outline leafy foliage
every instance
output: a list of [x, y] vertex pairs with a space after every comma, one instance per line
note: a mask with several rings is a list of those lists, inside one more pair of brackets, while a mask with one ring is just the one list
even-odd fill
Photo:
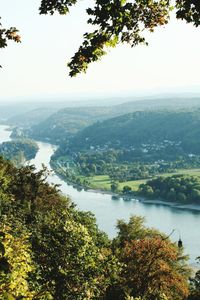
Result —
[[99, 230], [91, 213], [79, 212], [71, 202], [60, 194], [56, 186], [49, 185], [46, 181], [48, 173], [45, 168], [37, 173], [32, 165], [16, 169], [10, 162], [0, 159], [1, 210], [0, 223], [0, 299], [18, 299], [22, 298], [42, 300], [46, 299], [97, 300], [124, 300], [133, 297], [144, 299], [167, 299], [164, 295], [170, 299], [184, 299], [188, 293], [188, 275], [184, 257], [175, 244], [171, 243], [166, 236], [153, 229], [147, 228], [144, 224], [144, 219], [139, 217], [132, 217], [129, 222], [119, 221], [118, 226], [119, 233], [113, 241], [109, 240], [105, 234]]
[[160, 237], [150, 238], [146, 238], [139, 240], [133, 240], [130, 242], [126, 243], [125, 247], [122, 252], [122, 260], [126, 266], [124, 270], [123, 269], [122, 282], [123, 288], [127, 289], [128, 293], [132, 296], [140, 296], [146, 299], [159, 299], [160, 295], [165, 295], [169, 300], [176, 299], [186, 299], [188, 295], [188, 290], [186, 287], [187, 278], [188, 274], [186, 269], [184, 270], [178, 262], [179, 253], [175, 246], [169, 243], [169, 241], [161, 239]]
[[[83, 43], [73, 57], [68, 65], [70, 69], [70, 76], [75, 76], [81, 72], [86, 72], [88, 65], [92, 62], [99, 60], [102, 56], [106, 54], [106, 48], [114, 47], [119, 43], [129, 43], [132, 47], [142, 43], [146, 43], [143, 34], [144, 29], [153, 32], [155, 27], [164, 25], [168, 23], [170, 11], [172, 10], [171, 2], [163, 0], [156, 1], [152, 0], [145, 1], [141, 0], [137, 0], [129, 2], [125, 0], [109, 1], [95, 0], [93, 8], [88, 8], [87, 13], [89, 17], [87, 22], [95, 26], [96, 30], [89, 33], [85, 33]], [[188, 22], [192, 23], [198, 27], [199, 23], [200, 6], [197, 0], [177, 0], [176, 4], [177, 14], [177, 18], [184, 19]], [[56, 10], [61, 14], [65, 14], [69, 12], [69, 8], [77, 2], [76, 0], [62, 1], [51, 1], [43, 0], [39, 11], [44, 14], [48, 13], [53, 14]]]
[[[70, 71], [70, 76], [75, 76], [81, 72], [86, 72], [89, 64], [98, 60], [107, 53], [107, 48], [114, 47], [120, 43], [127, 43], [133, 46], [143, 43], [147, 44], [144, 37], [143, 32], [148, 31], [153, 32], [157, 26], [162, 26], [168, 23], [170, 15], [170, 11], [175, 8], [177, 18], [184, 20], [197, 26], [200, 24], [200, 6], [198, 0], [176, 0], [174, 8], [170, 0], [147, 0], [136, 0], [134, 1], [118, 0], [107, 1], [103, 0], [94, 0], [94, 7], [90, 7], [86, 9], [88, 16], [87, 23], [92, 25], [96, 28], [93, 32], [85, 33], [83, 43], [68, 64]], [[45, 0], [41, 0], [40, 13], [53, 15], [56, 11], [63, 16], [68, 13], [71, 6], [75, 5], [79, 1], [75, 0], [55, 0], [51, 1]], [[3, 48], [7, 46], [7, 40], [13, 40], [19, 43], [20, 39], [16, 28], [4, 29], [0, 23], [0, 48]]]
[[[14, 27], [6, 28], [5, 29], [1, 23], [0, 24], [0, 48], [4, 48], [8, 45], [8, 41], [11, 40], [18, 43], [22, 40], [21, 39], [18, 33], [18, 30]], [[1, 20], [1, 16], [0, 18]]]
[[20, 36], [18, 34], [18, 30], [14, 27], [12, 27], [8, 29], [3, 28], [1, 22], [0, 25], [0, 48], [3, 48], [7, 46], [7, 44], [8, 40], [12, 40], [16, 42], [20, 42]]
[[189, 23], [193, 23], [196, 27], [200, 25], [200, 4], [198, 0], [177, 0], [176, 5], [177, 9], [177, 14], [176, 14], [178, 19], [186, 20]]
[[21, 162], [22, 164], [25, 160], [29, 160], [34, 158], [38, 150], [38, 146], [37, 145], [34, 141], [26, 139], [18, 139], [20, 140], [16, 140], [5, 142], [4, 141], [1, 145], [0, 143], [0, 154], [6, 159], [8, 159], [13, 161], [20, 165]]
[[55, 11], [58, 11], [61, 15], [65, 14], [69, 12], [69, 8], [78, 1], [76, 0], [62, 0], [58, 1], [56, 0], [50, 1], [46, 0], [42, 0], [41, 2], [40, 11], [41, 14], [45, 14], [50, 13], [51, 15], [54, 14]]
[[[190, 279], [191, 285], [190, 287], [191, 291], [190, 295], [188, 299], [191, 300], [198, 300], [200, 297], [200, 270], [198, 271], [197, 271], [194, 278]], [[198, 261], [200, 261], [200, 257], [198, 257]]]
[[[35, 293], [31, 290], [28, 281], [29, 273], [33, 272], [34, 268], [30, 250], [29, 235], [26, 230], [18, 228], [13, 230], [11, 227], [5, 225], [1, 227], [0, 238], [0, 247], [1, 251], [0, 258], [0, 299], [18, 299], [21, 297], [26, 297], [26, 299], [33, 299]], [[20, 226], [20, 224], [17, 225]]]
[[170, 177], [159, 177], [155, 179], [150, 180], [145, 184], [140, 185], [139, 190], [139, 194], [143, 195], [149, 198], [160, 198], [165, 199], [171, 201], [183, 203], [200, 203], [200, 178], [196, 176], [184, 175], [175, 175]]
[[[110, 282], [116, 275], [118, 271], [118, 262], [109, 248], [109, 241], [106, 235], [100, 232], [95, 224], [95, 220], [90, 214], [76, 211], [74, 207], [67, 199], [60, 195], [55, 186], [51, 186], [45, 182], [48, 175], [45, 168], [36, 174], [34, 166], [28, 166], [17, 169], [10, 163], [2, 160], [1, 162], [4, 173], [2, 176], [2, 200], [0, 222], [1, 228], [6, 228], [6, 235], [9, 230], [5, 222], [8, 222], [13, 228], [13, 234], [19, 236], [21, 244], [21, 252], [26, 242], [30, 243], [31, 253], [34, 259], [30, 262], [34, 267], [26, 272], [19, 268], [20, 274], [15, 272], [15, 284], [20, 287], [19, 283], [22, 279], [23, 289], [20, 294], [25, 297], [28, 290], [25, 286], [24, 279], [28, 280], [27, 286], [34, 289], [35, 296], [30, 296], [30, 299], [46, 299], [51, 296], [54, 299], [100, 299]], [[22, 225], [25, 233], [26, 240], [22, 240], [22, 235], [18, 233]], [[5, 245], [0, 243], [3, 255], [5, 255]], [[15, 297], [15, 292], [8, 288], [8, 292]], [[15, 256], [12, 249], [11, 254], [11, 259], [15, 261]], [[21, 259], [20, 253], [16, 251], [16, 255]], [[1, 284], [7, 284], [4, 279]], [[3, 181], [4, 174], [7, 178]], [[27, 265], [29, 262], [28, 255], [27, 257]], [[17, 238], [14, 243], [17, 245]]]
[[118, 295], [113, 299], [124, 299], [126, 294], [134, 299], [138, 297], [145, 300], [156, 299], [186, 299], [188, 292], [187, 279], [189, 274], [189, 270], [185, 264], [187, 258], [181, 254], [182, 252], [175, 244], [171, 243], [167, 237], [154, 229], [148, 228], [144, 225], [144, 218], [135, 216], [132, 216], [127, 224], [124, 220], [117, 221], [118, 235], [113, 241], [113, 248], [119, 260], [123, 265], [123, 266], [117, 288], [118, 290]]

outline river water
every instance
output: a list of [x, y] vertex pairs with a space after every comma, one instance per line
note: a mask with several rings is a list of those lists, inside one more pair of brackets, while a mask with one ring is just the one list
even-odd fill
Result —
[[[116, 233], [116, 223], [118, 219], [128, 220], [131, 215], [137, 215], [144, 216], [146, 220], [146, 224], [151, 227], [154, 227], [167, 234], [169, 234], [173, 229], [177, 229], [171, 237], [172, 240], [177, 241], [179, 237], [179, 231], [185, 248], [185, 253], [190, 255], [190, 263], [195, 265], [195, 258], [200, 255], [200, 211], [197, 211], [180, 209], [158, 204], [151, 204], [143, 203], [135, 199], [126, 201], [121, 198], [117, 200], [112, 199], [111, 195], [99, 193], [100, 192], [78, 191], [74, 188], [65, 182], [56, 175], [51, 175], [48, 180], [50, 183], [59, 184], [62, 193], [69, 196], [77, 206], [78, 209], [86, 211], [91, 211], [95, 216], [100, 229], [106, 232], [112, 238]], [[38, 171], [40, 169], [42, 163], [50, 169], [50, 165], [49, 164], [51, 155], [55, 152], [55, 146], [47, 143], [38, 142], [39, 150], [35, 158], [29, 162], [35, 165]], [[9, 140], [10, 131], [6, 131], [6, 127], [0, 125], [0, 143]]]

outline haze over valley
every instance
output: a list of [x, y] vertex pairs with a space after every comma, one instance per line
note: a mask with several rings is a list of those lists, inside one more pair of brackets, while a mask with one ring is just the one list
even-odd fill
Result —
[[0, 300], [200, 300], [200, 84], [199, 80], [200, 60], [200, 6], [198, 0], [180, 0], [170, 1], [154, 0], [112, 1], [44, 0], [26, 1], [0, 0], [0, 232]]

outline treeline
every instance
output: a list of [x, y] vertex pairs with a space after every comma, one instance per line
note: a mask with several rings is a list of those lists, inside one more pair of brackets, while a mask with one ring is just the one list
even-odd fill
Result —
[[[73, 137], [61, 142], [55, 154], [52, 158], [53, 165], [59, 165], [56, 170], [70, 181], [78, 183], [80, 181], [79, 176], [83, 176], [87, 177], [99, 175], [108, 175], [111, 181], [115, 181], [124, 182], [128, 181], [152, 178], [160, 174], [177, 172], [178, 169], [184, 169], [199, 168], [200, 158], [200, 147], [199, 143], [200, 139], [200, 108], [193, 111], [182, 110], [172, 111], [165, 110], [161, 111], [139, 111], [110, 119], [93, 124], [80, 131]], [[69, 161], [73, 161], [69, 168]]]
[[175, 202], [184, 203], [193, 203], [200, 204], [200, 178], [196, 176], [184, 175], [176, 175], [168, 177], [159, 177], [155, 179], [150, 180], [145, 184], [140, 185], [138, 193], [146, 197], [151, 198], [160, 198], [171, 201]]
[[186, 264], [186, 259], [181, 250], [165, 236], [156, 230], [145, 227], [143, 217], [131, 217], [130, 222], [119, 221], [117, 226], [118, 230], [117, 237], [111, 240], [99, 230], [92, 214], [77, 210], [72, 202], [61, 195], [55, 186], [50, 185], [45, 181], [49, 173], [44, 169], [37, 173], [32, 165], [16, 169], [9, 161], [0, 160], [0, 205], [0, 299], [21, 299], [90, 300], [123, 300], [134, 299], [147, 300], [152, 299], [167, 300], [199, 299], [199, 275], [189, 284], [189, 270]]
[[111, 107], [79, 107], [73, 108], [67, 107], [69, 108], [62, 109], [55, 113], [50, 116], [43, 121], [36, 124], [24, 131], [26, 135], [32, 138], [42, 140], [49, 141], [55, 144], [60, 144], [66, 140], [74, 136], [77, 132], [94, 123], [98, 120], [103, 120], [110, 117], [112, 109]]
[[[52, 167], [65, 179], [73, 183], [79, 184], [80, 181], [79, 177], [89, 177], [103, 175], [108, 175], [111, 181], [125, 182], [129, 181], [154, 178], [156, 176], [168, 173], [175, 173], [179, 169], [183, 169], [198, 168], [200, 163], [200, 156], [185, 157], [181, 157], [177, 160], [167, 162], [163, 161], [156, 162], [134, 161], [130, 154], [130, 151], [126, 150], [120, 150], [112, 149], [105, 151], [87, 151], [73, 153], [69, 150], [66, 155], [62, 157], [62, 152], [58, 149], [51, 159]], [[85, 178], [81, 185], [89, 186], [86, 178]]]
[[[66, 104], [57, 102], [54, 107], [53, 101], [47, 108], [47, 104], [43, 104], [45, 108], [41, 108], [39, 104], [40, 108], [30, 111], [26, 110], [25, 114], [19, 114], [19, 106], [17, 109], [18, 115], [9, 118], [7, 124], [21, 127], [25, 127], [29, 130], [25, 130], [26, 135], [37, 140], [42, 140], [49, 141], [54, 144], [61, 144], [88, 126], [96, 122], [112, 118], [117, 116], [121, 116], [131, 112], [147, 111], [152, 110], [167, 110], [172, 111], [177, 110], [182, 110], [190, 111], [199, 109], [199, 99], [191, 98], [187, 99], [179, 98], [178, 99], [174, 98], [146, 100], [135, 101], [131, 98], [125, 98], [123, 103], [119, 105], [113, 105], [117, 100], [109, 101], [102, 99], [106, 106], [100, 106], [96, 107], [92, 106], [78, 107], [71, 107], [63, 108]], [[7, 117], [3, 112], [3, 107], [0, 113]], [[34, 109], [38, 106], [34, 104]], [[111, 102], [111, 106], [107, 105]], [[34, 125], [30, 127], [31, 123]], [[144, 125], [146, 124], [144, 119]], [[9, 112], [10, 114], [10, 107]]]
[[131, 148], [137, 152], [133, 156], [139, 156], [138, 150], [139, 151], [147, 156], [152, 156], [156, 159], [160, 157], [165, 160], [164, 155], [169, 158], [181, 155], [187, 153], [200, 154], [200, 146], [199, 142], [200, 132], [200, 110], [199, 109], [192, 111], [170, 111], [166, 110], [160, 111], [140, 111], [120, 116], [96, 123], [88, 127], [77, 133], [75, 137], [71, 141], [69, 147], [73, 150], [87, 150], [92, 147], [96, 149], [106, 149], [110, 148], [121, 149], [127, 149]]
[[27, 160], [29, 160], [35, 158], [35, 156], [38, 150], [38, 145], [34, 141], [26, 139], [21, 139], [17, 140], [11, 140], [13, 141], [4, 142], [1, 144], [0, 145], [0, 155], [7, 159], [11, 160], [18, 164], [19, 162], [19, 164]]

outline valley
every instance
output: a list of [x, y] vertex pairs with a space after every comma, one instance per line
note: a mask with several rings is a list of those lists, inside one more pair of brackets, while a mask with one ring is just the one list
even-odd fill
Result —
[[[166, 133], [168, 125], [171, 136], [173, 133], [173, 138], [164, 136], [162, 131], [159, 133], [161, 138], [155, 140], [153, 130], [148, 128], [152, 133], [153, 141], [142, 141], [137, 143], [134, 135], [135, 144], [133, 150], [133, 140], [127, 139], [130, 143], [128, 145], [122, 138], [123, 146], [113, 143], [105, 149], [100, 149], [101, 145], [95, 148], [95, 143], [89, 144], [89, 150], [87, 144], [81, 143], [86, 132], [100, 138], [100, 134], [94, 133], [86, 128], [79, 129], [78, 133], [71, 136], [62, 134], [62, 139], [55, 147], [56, 141], [52, 144], [37, 141], [39, 150], [34, 159], [30, 161], [30, 164], [34, 164], [39, 171], [43, 162], [49, 169], [53, 168], [55, 172], [58, 176], [52, 174], [47, 181], [60, 185], [60, 189], [65, 195], [69, 195], [78, 208], [84, 211], [91, 211], [96, 216], [99, 227], [111, 236], [115, 236], [116, 232], [115, 225], [118, 219], [122, 219], [128, 220], [131, 215], [140, 215], [145, 216], [148, 226], [152, 226], [168, 234], [174, 228], [178, 228], [181, 232], [186, 252], [190, 254], [190, 263], [194, 265], [196, 256], [199, 254], [199, 233], [195, 230], [191, 231], [185, 224], [189, 223], [191, 228], [199, 228], [199, 214], [198, 207], [189, 203], [172, 203], [168, 200], [164, 199], [158, 200], [154, 198], [146, 201], [144, 196], [139, 195], [137, 192], [141, 184], [146, 184], [148, 180], [154, 179], [158, 176], [165, 178], [181, 174], [198, 177], [200, 175], [198, 146], [196, 146], [197, 151], [193, 153], [187, 148], [181, 149], [180, 138], [176, 138], [175, 132], [171, 133], [172, 124], [170, 121], [169, 126], [166, 122]], [[23, 134], [22, 137], [29, 137], [27, 127], [21, 126], [17, 127], [12, 125], [12, 130], [16, 131], [18, 127]], [[103, 126], [104, 122], [115, 122], [114, 129], [117, 125], [116, 118], [102, 121], [90, 126], [99, 127]], [[190, 109], [188, 114], [193, 114], [198, 116], [198, 110]], [[115, 138], [105, 127], [103, 131], [106, 135], [110, 134], [110, 138]], [[145, 123], [138, 133], [138, 136], [145, 132]], [[193, 131], [196, 136], [192, 139], [198, 143], [198, 131]], [[198, 126], [197, 119], [191, 122], [192, 126]], [[163, 115], [167, 118], [170, 111], [164, 111]], [[178, 236], [174, 235], [171, 240], [176, 241]], [[181, 107], [180, 115], [186, 114]], [[162, 219], [169, 220], [163, 224]], [[120, 137], [120, 130], [116, 130], [117, 133]], [[190, 126], [188, 120], [185, 126]], [[154, 125], [154, 129], [159, 128], [159, 127]], [[2, 130], [2, 136], [6, 132]], [[172, 159], [174, 153], [176, 159]], [[143, 116], [142, 111], [138, 114]], [[156, 116], [155, 110], [152, 114]], [[128, 120], [127, 116], [123, 119]], [[156, 144], [161, 146], [154, 147]], [[147, 114], [151, 114], [150, 110]], [[134, 125], [133, 129], [137, 129]]]

